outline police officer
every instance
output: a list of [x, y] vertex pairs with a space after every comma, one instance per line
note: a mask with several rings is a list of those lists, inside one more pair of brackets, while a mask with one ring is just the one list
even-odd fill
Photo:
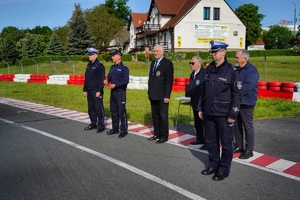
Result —
[[186, 92], [187, 94], [191, 99], [191, 104], [193, 111], [194, 121], [194, 125], [196, 132], [196, 141], [191, 142], [190, 144], [193, 145], [204, 144], [201, 148], [202, 150], [206, 149], [205, 145], [203, 121], [199, 117], [197, 109], [198, 104], [200, 97], [204, 94], [202, 94], [204, 90], [204, 80], [206, 72], [205, 68], [202, 65], [202, 59], [198, 56], [194, 56], [189, 63], [192, 69], [192, 71], [190, 75], [190, 80], [189, 84], [186, 88]]
[[[211, 40], [210, 43], [210, 53], [213, 60], [206, 69], [204, 98], [199, 101], [198, 112], [199, 110], [199, 117], [204, 120], [206, 143], [209, 155], [209, 160], [207, 168], [201, 172], [204, 175], [208, 175], [215, 174], [211, 179], [218, 181], [222, 180], [229, 176], [233, 155], [234, 123], [237, 117], [239, 111], [242, 83], [237, 68], [228, 63], [226, 57], [226, 49], [228, 45], [220, 41]], [[221, 157], [220, 155], [220, 142], [222, 147]]]
[[129, 82], [129, 69], [122, 62], [122, 53], [118, 50], [113, 50], [110, 54], [114, 63], [111, 67], [106, 80], [104, 80], [104, 84], [109, 84], [108, 86], [111, 90], [110, 103], [110, 107], [112, 122], [112, 129], [106, 133], [109, 135], [116, 134], [120, 133], [119, 134], [119, 138], [125, 137], [128, 133], [128, 123], [125, 104], [126, 104], [126, 93], [127, 85]]
[[90, 125], [84, 128], [84, 130], [89, 130], [97, 128], [98, 133], [105, 131], [104, 117], [103, 96], [103, 89], [104, 85], [103, 82], [105, 78], [105, 68], [103, 64], [97, 59], [98, 54], [98, 50], [94, 48], [87, 48], [88, 53], [89, 57], [89, 61], [86, 68], [84, 85], [83, 88], [83, 93], [84, 97], [87, 97], [88, 105], [88, 112], [91, 123]]

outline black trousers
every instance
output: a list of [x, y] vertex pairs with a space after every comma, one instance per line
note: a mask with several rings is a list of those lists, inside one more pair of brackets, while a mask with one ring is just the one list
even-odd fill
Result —
[[[208, 151], [209, 155], [209, 159], [208, 168], [216, 169], [220, 172], [225, 173], [229, 173], [233, 157], [233, 148], [234, 128], [234, 124], [227, 124], [227, 116], [216, 116], [204, 115], [204, 123], [206, 140], [206, 144]], [[221, 157], [220, 154], [220, 143], [222, 147]]]
[[169, 103], [164, 103], [164, 101], [162, 100], [150, 100], [151, 105], [152, 117], [154, 129], [154, 135], [158, 137], [159, 138], [168, 140], [169, 132], [168, 113]]
[[126, 91], [124, 90], [119, 90], [115, 91], [113, 90], [111, 91], [110, 102], [110, 109], [112, 121], [112, 129], [115, 131], [123, 133], [127, 133], [128, 131], [128, 121], [126, 111]]
[[194, 125], [196, 132], [196, 140], [201, 142], [205, 143], [204, 130], [203, 120], [201, 120], [198, 114], [198, 111], [194, 110], [193, 111], [194, 121]]
[[92, 90], [87, 92], [88, 109], [88, 113], [91, 123], [92, 126], [100, 128], [105, 128], [104, 119], [104, 113], [103, 98], [103, 94], [99, 95], [101, 96], [97, 98], [96, 95], [96, 90]]
[[[235, 146], [242, 148], [249, 151], [253, 151], [254, 149], [254, 132], [253, 119], [253, 115], [254, 107], [249, 107], [251, 108], [240, 108], [240, 110], [237, 118], [237, 122], [235, 125]], [[245, 132], [245, 137], [246, 143], [244, 146], [244, 134]]]

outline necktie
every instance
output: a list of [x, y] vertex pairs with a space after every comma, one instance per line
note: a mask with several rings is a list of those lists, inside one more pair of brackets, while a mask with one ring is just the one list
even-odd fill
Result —
[[156, 60], [154, 65], [152, 73], [153, 71], [153, 74], [156, 70], [158, 62], [158, 60]]

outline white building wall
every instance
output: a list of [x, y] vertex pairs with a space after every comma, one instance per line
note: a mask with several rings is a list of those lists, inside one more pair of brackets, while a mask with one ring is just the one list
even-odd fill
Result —
[[[208, 49], [209, 45], [209, 41], [215, 39], [221, 40], [225, 42], [229, 45], [228, 49], [232, 49], [245, 48], [245, 34], [246, 28], [235, 14], [226, 3], [222, 0], [204, 0], [197, 4], [174, 28], [174, 47], [176, 51], [180, 51], [180, 49], [189, 49], [204, 48]], [[203, 7], [210, 7], [210, 20], [203, 20]], [[220, 8], [220, 20], [213, 20], [213, 8], [215, 7]], [[235, 32], [238, 35], [234, 35]]]

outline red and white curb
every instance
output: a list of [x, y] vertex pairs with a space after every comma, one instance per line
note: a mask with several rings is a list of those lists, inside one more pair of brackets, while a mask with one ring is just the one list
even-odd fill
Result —
[[[280, 175], [286, 177], [299, 181], [300, 181], [300, 163], [290, 161], [257, 152], [254, 152], [254, 156], [248, 159], [244, 160], [238, 159], [239, 154], [234, 154], [233, 161], [244, 164]], [[86, 123], [90, 123], [90, 121], [87, 113], [84, 113], [66, 109], [58, 108], [51, 106], [43, 105], [20, 100], [16, 100], [7, 98], [0, 98], [0, 103], [33, 111], [51, 115], [77, 121]], [[195, 141], [195, 136], [187, 134], [186, 133], [172, 130], [170, 130], [169, 135], [169, 139], [168, 143], [191, 149], [204, 153], [207, 153], [207, 151], [200, 150], [201, 145], [189, 145], [191, 141]], [[147, 137], [151, 136], [153, 133], [153, 126], [148, 126], [142, 125], [130, 122], [128, 124], [128, 129], [130, 133], [140, 136]], [[110, 118], [105, 118], [106, 128], [111, 128], [111, 123], [112, 123]]]

